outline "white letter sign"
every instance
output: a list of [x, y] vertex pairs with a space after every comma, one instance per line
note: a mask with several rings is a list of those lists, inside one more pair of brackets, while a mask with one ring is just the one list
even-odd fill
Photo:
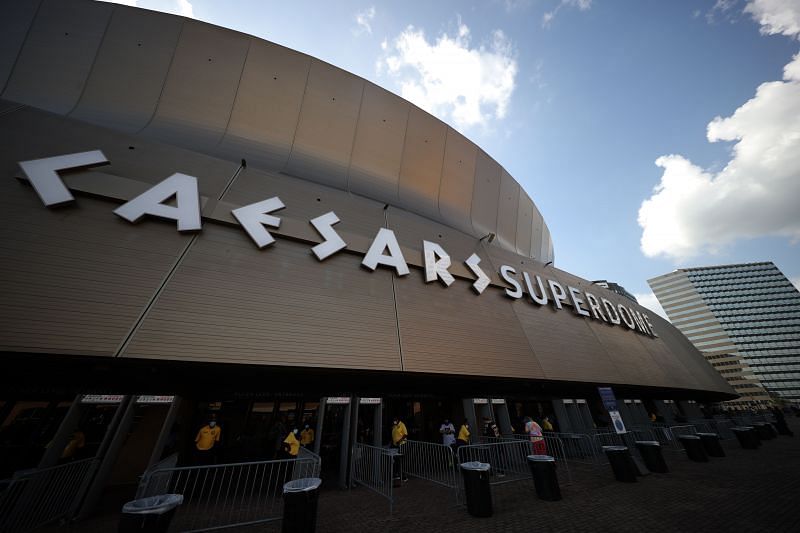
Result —
[[[385, 265], [394, 268], [399, 276], [403, 276], [409, 274], [409, 270], [393, 231], [381, 227], [361, 263], [371, 270], [375, 270], [379, 264]], [[389, 255], [383, 254], [383, 251], [388, 248]]]
[[490, 283], [490, 279], [480, 267], [478, 266], [481, 261], [480, 257], [474, 253], [464, 262], [477, 278], [471, 287], [480, 295]]
[[332, 226], [340, 221], [335, 213], [332, 211], [310, 220], [310, 223], [325, 240], [312, 248], [312, 251], [321, 262], [323, 260], [346, 247], [346, 243], [333, 228]]
[[441, 246], [435, 243], [423, 240], [423, 251], [425, 267], [425, 281], [428, 283], [440, 279], [445, 286], [449, 287], [455, 280], [448, 270], [451, 264], [451, 260], [449, 256]]
[[18, 163], [45, 206], [52, 206], [73, 201], [74, 198], [56, 172], [62, 170], [81, 168], [108, 164], [109, 162], [100, 150], [76, 153], [28, 161]]
[[273, 197], [266, 200], [245, 206], [232, 210], [233, 215], [260, 249], [272, 244], [275, 240], [270, 233], [266, 230], [264, 226], [268, 226], [276, 228], [280, 227], [280, 218], [267, 214], [285, 207], [281, 200], [277, 197]]
[[[146, 214], [177, 221], [177, 231], [192, 231], [201, 229], [201, 221], [197, 180], [194, 176], [176, 173], [116, 209], [114, 213], [131, 222], [136, 222]], [[176, 199], [176, 207], [163, 204], [174, 195]]]

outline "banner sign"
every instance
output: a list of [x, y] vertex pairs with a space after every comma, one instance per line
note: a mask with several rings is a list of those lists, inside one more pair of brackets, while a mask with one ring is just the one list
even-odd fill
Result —
[[81, 403], [86, 404], [109, 404], [120, 403], [125, 395], [84, 395], [81, 400]]
[[613, 411], [609, 411], [609, 416], [612, 424], [617, 434], [622, 434], [626, 433], [626, 429], [623, 421], [619, 412], [615, 410], [611, 410]]
[[136, 404], [169, 404], [173, 402], [175, 396], [167, 395], [141, 395], [137, 397]]
[[473, 400], [473, 404], [477, 404], [482, 405], [488, 404], [488, 399], [484, 398], [474, 398]]
[[604, 406], [607, 411], [618, 411], [617, 402], [615, 396], [611, 387], [598, 387], [598, 391], [601, 399]]
[[363, 405], [377, 405], [381, 403], [381, 398], [365, 398], [363, 397], [359, 399], [359, 403]]
[[326, 399], [326, 403], [330, 405], [332, 404], [336, 405], [349, 404], [350, 402], [350, 397], [329, 397]]
[[494, 398], [490, 400], [492, 404], [505, 404], [505, 400], [503, 399], [498, 399]]

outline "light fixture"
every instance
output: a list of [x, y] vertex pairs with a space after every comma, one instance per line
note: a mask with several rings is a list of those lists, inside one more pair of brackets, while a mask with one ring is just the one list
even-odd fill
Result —
[[550, 261], [546, 263], [545, 264], [543, 268], [547, 268], [546, 267], [553, 264], [553, 261]]
[[496, 236], [495, 233], [490, 232], [479, 240], [479, 242], [483, 241], [484, 239], [488, 239], [487, 242], [490, 243], [493, 241]]

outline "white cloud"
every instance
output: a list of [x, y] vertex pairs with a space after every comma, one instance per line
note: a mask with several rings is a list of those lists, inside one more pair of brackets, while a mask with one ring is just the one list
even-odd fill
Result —
[[461, 130], [478, 125], [487, 127], [491, 121], [505, 118], [514, 88], [518, 67], [511, 43], [500, 29], [494, 31], [489, 42], [484, 45], [472, 47], [469, 27], [459, 23], [457, 35], [451, 37], [445, 33], [429, 43], [423, 31], [410, 26], [387, 45], [384, 55], [379, 64], [379, 74], [386, 66], [386, 71], [399, 82], [401, 95], [415, 104], [449, 122]]
[[670, 321], [660, 303], [653, 292], [647, 292], [645, 293], [634, 293], [634, 296], [640, 305], [654, 312], [663, 318]]
[[356, 36], [362, 33], [372, 34], [371, 22], [374, 18], [376, 14], [375, 6], [370, 6], [370, 7], [360, 12], [356, 13], [355, 20], [357, 27], [353, 32]]
[[176, 14], [183, 16], [194, 18], [193, 7], [189, 0], [176, 0], [177, 8]]
[[551, 11], [545, 12], [542, 18], [542, 26], [547, 27], [563, 7], [576, 7], [581, 11], [585, 11], [591, 8], [592, 0], [559, 0], [558, 4]]
[[780, 34], [791, 37], [800, 37], [800, 3], [796, 0], [750, 0], [743, 11], [750, 14], [761, 26], [760, 33], [771, 35], [776, 34]]
[[[800, 241], [800, 210], [796, 201], [800, 196], [800, 53], [784, 67], [783, 81], [764, 82], [757, 88], [755, 96], [741, 106], [728, 118], [717, 117], [707, 125], [708, 142], [733, 141], [731, 160], [719, 171], [703, 169], [681, 155], [666, 155], [657, 159], [656, 164], [664, 169], [661, 179], [652, 196], [641, 204], [638, 221], [642, 229], [641, 248], [646, 256], [665, 256], [681, 261], [702, 253], [714, 253], [737, 240], [765, 236], [783, 236], [794, 242]], [[800, 3], [777, 0], [751, 0], [745, 8], [762, 24], [762, 32], [798, 37], [800, 33]]]

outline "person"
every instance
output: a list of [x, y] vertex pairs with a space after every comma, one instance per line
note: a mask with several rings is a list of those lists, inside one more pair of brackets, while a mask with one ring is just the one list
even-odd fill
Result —
[[487, 437], [489, 439], [500, 439], [500, 432], [496, 424], [488, 417], [484, 417], [484, 437]]
[[306, 423], [303, 430], [300, 433], [300, 443], [304, 448], [308, 448], [315, 440], [315, 433], [314, 429], [310, 428], [310, 424]]
[[548, 416], [544, 416], [542, 423], [542, 428], [544, 431], [548, 431], [550, 432], [554, 431], [554, 428]]
[[443, 445], [450, 447], [454, 446], [456, 441], [455, 428], [453, 424], [448, 420], [450, 419], [445, 419], [440, 427], [440, 433], [442, 436], [442, 441]]
[[75, 460], [77, 456], [85, 446], [85, 434], [78, 428], [71, 436], [62, 453], [60, 460], [63, 461], [70, 461]]
[[471, 434], [469, 428], [469, 423], [467, 419], [465, 419], [460, 427], [456, 441], [456, 449], [461, 446], [469, 444]]
[[301, 444], [300, 440], [298, 440], [299, 431], [297, 428], [293, 428], [293, 429], [286, 437], [283, 441], [283, 447], [284, 455], [286, 459], [296, 459], [298, 455]]
[[395, 456], [394, 461], [394, 468], [395, 472], [400, 474], [402, 481], [409, 481], [402, 467], [402, 446], [406, 444], [408, 433], [406, 426], [398, 417], [394, 417], [391, 433], [392, 442], [392, 446], [400, 451], [400, 456]]
[[407, 429], [405, 425], [399, 418], [395, 417], [393, 421], [391, 436], [392, 434], [392, 444], [395, 448], [399, 448], [401, 446], [406, 442], [408, 435]]
[[545, 441], [542, 437], [542, 428], [531, 417], [525, 417], [525, 433], [529, 435], [530, 441], [532, 445], [533, 455], [546, 455], [547, 453]]
[[198, 464], [205, 465], [214, 463], [214, 457], [215, 453], [214, 446], [220, 441], [221, 435], [221, 429], [217, 424], [215, 418], [212, 416], [208, 423], [201, 428], [196, 435], [195, 442]]
[[657, 421], [657, 417], [655, 413], [654, 412], [650, 412], [649, 417], [651, 423], [655, 423]]

